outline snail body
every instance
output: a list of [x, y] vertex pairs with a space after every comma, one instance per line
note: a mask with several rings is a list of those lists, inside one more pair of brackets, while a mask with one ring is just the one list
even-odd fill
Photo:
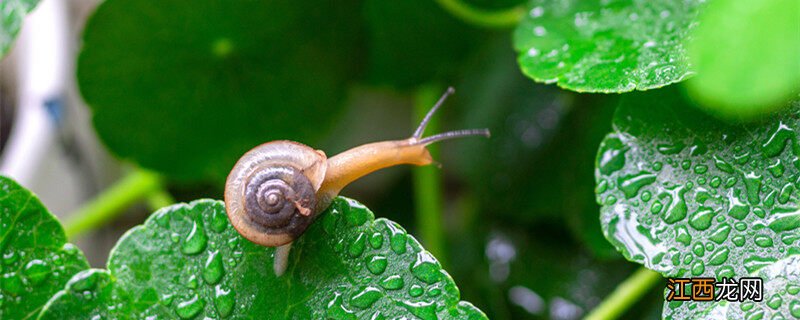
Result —
[[227, 178], [225, 190], [225, 207], [231, 223], [240, 234], [251, 242], [268, 247], [277, 247], [274, 267], [275, 273], [279, 276], [285, 271], [291, 242], [302, 234], [321, 212], [325, 210], [344, 187], [363, 176], [380, 169], [402, 164], [423, 165], [432, 164], [433, 159], [425, 146], [438, 141], [459, 137], [479, 135], [489, 136], [489, 130], [480, 129], [453, 131], [422, 138], [422, 134], [431, 117], [453, 91], [450, 87], [429, 112], [413, 135], [407, 139], [370, 143], [356, 147], [329, 158], [323, 152], [297, 142], [282, 140], [265, 143], [254, 148], [243, 155], [236, 164]]

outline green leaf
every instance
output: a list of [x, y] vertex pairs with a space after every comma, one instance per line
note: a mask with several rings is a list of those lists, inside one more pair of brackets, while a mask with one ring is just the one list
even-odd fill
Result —
[[71, 281], [72, 286], [54, 299], [43, 313], [45, 319], [62, 319], [84, 314], [88, 309], [104, 318], [126, 315], [192, 318], [295, 318], [300, 319], [323, 318], [349, 319], [362, 318], [393, 318], [412, 315], [424, 319], [441, 318], [486, 319], [482, 312], [467, 302], [459, 301], [459, 292], [452, 280], [435, 259], [398, 225], [385, 219], [376, 219], [368, 209], [353, 200], [339, 198], [292, 246], [287, 273], [277, 278], [272, 270], [274, 248], [267, 248], [248, 242], [230, 226], [221, 201], [202, 200], [161, 209], [150, 217], [145, 224], [129, 231], [119, 242], [111, 254], [108, 273], [96, 271], [81, 274]]
[[699, 0], [673, 1], [626, 0], [618, 1], [593, 1], [563, 0], [559, 1], [531, 0], [529, 12], [514, 31], [514, 46], [517, 52], [520, 67], [527, 76], [539, 82], [555, 83], [564, 88], [580, 92], [624, 92], [656, 88], [681, 81], [692, 73], [688, 63], [683, 43], [689, 36], [703, 3]]
[[88, 22], [83, 35], [83, 47], [78, 60], [78, 77], [81, 93], [93, 111], [93, 122], [102, 141], [117, 155], [178, 179], [222, 181], [240, 156], [255, 145], [271, 140], [288, 139], [313, 145], [323, 138], [340, 113], [348, 81], [355, 76], [360, 60], [356, 51], [360, 37], [359, 10], [354, 1], [317, 3], [289, 1], [223, 1], [217, 0], [152, 2], [128, 0], [109, 0], [102, 3]]
[[434, 80], [452, 76], [460, 62], [479, 45], [484, 35], [476, 29], [458, 20], [446, 12], [434, 1], [422, 0], [389, 1], [381, 0], [367, 0], [365, 4], [365, 18], [369, 28], [369, 67], [367, 77], [370, 82], [393, 85], [402, 88], [419, 85]]
[[56, 217], [52, 215], [32, 193], [8, 178], [0, 176], [0, 231], [0, 252], [2, 256], [0, 263], [0, 319], [33, 319], [53, 294], [62, 289], [64, 285], [75, 273], [88, 268], [88, 263], [78, 248], [66, 242], [66, 236]]
[[754, 0], [750, 1], [720, 0], [711, 2], [701, 19], [701, 23], [695, 31], [695, 37], [688, 47], [693, 66], [697, 71], [697, 76], [686, 83], [691, 94], [702, 102], [702, 106], [715, 113], [728, 118], [751, 118], [782, 108], [800, 89], [800, 21], [800, 2], [793, 0]]
[[35, 8], [39, 1], [40, 0], [4, 0], [0, 2], [0, 59], [4, 56], [12, 46], [15, 39], [21, 28], [24, 19], [27, 14]]
[[602, 204], [601, 219], [606, 238], [627, 258], [668, 276], [696, 277], [701, 276], [720, 278], [750, 274], [766, 265], [800, 252], [797, 245], [800, 226], [798, 190], [800, 178], [800, 143], [797, 131], [800, 127], [800, 99], [791, 103], [785, 111], [748, 125], [731, 125], [711, 118], [688, 103], [680, 92], [667, 89], [652, 92], [626, 95], [621, 101], [613, 122], [614, 129], [601, 144], [597, 157], [596, 172], [598, 201]]
[[800, 256], [794, 255], [767, 265], [750, 275], [763, 279], [762, 301], [731, 302], [727, 301], [670, 303], [663, 309], [663, 319], [783, 319], [800, 318]]

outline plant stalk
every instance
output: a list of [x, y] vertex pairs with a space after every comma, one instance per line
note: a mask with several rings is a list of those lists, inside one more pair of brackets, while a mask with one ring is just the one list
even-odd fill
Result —
[[662, 278], [661, 274], [644, 267], [641, 267], [624, 281], [618, 285], [616, 289], [607, 297], [593, 310], [583, 319], [592, 320], [617, 319], [647, 292], [651, 288], [656, 284], [661, 282]]
[[476, 8], [459, 0], [435, 0], [439, 5], [450, 14], [470, 24], [486, 28], [508, 28], [516, 26], [522, 18], [525, 12], [525, 7], [521, 5], [504, 9], [497, 11], [490, 11]]
[[70, 216], [71, 218], [64, 225], [65, 232], [68, 238], [72, 239], [88, 232], [96, 229], [114, 219], [127, 208], [138, 201], [149, 197], [151, 206], [162, 206], [175, 201], [163, 190], [162, 180], [160, 176], [153, 172], [141, 169], [136, 169], [107, 189], [85, 204]]
[[[444, 265], [446, 258], [443, 223], [442, 186], [442, 180], [439, 168], [434, 165], [418, 167], [412, 168], [415, 205], [415, 219], [421, 240], [425, 247]], [[425, 85], [416, 90], [414, 101], [414, 120], [415, 125], [423, 118], [428, 111], [437, 101], [440, 95], [444, 90], [438, 85]], [[428, 135], [438, 132], [438, 122], [435, 117], [429, 123], [426, 130]], [[427, 147], [434, 159], [438, 156], [438, 147], [435, 143]]]

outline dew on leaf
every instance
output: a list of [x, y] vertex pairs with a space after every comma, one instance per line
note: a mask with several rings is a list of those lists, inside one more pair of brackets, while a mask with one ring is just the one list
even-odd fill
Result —
[[436, 315], [436, 305], [432, 302], [418, 302], [404, 301], [403, 304], [407, 310], [417, 317], [423, 320], [434, 320], [439, 318]]
[[721, 244], [726, 241], [731, 230], [731, 228], [729, 224], [721, 224], [710, 234], [709, 239], [714, 242], [718, 244]]
[[397, 290], [403, 288], [404, 284], [404, 281], [402, 277], [398, 275], [391, 275], [381, 280], [380, 284], [384, 289], [391, 290]]
[[352, 257], [357, 257], [361, 255], [364, 251], [366, 247], [367, 237], [362, 231], [356, 237], [356, 239], [350, 243], [348, 250], [348, 254]]
[[191, 319], [198, 315], [203, 309], [205, 305], [203, 301], [199, 296], [195, 294], [187, 300], [183, 301], [178, 304], [176, 308], [176, 312], [180, 318], [185, 319]]
[[367, 264], [367, 267], [372, 274], [378, 275], [382, 274], [385, 270], [387, 266], [388, 262], [385, 256], [375, 255], [377, 256], [372, 256]]
[[415, 284], [409, 288], [409, 295], [413, 297], [417, 297], [422, 295], [424, 293], [424, 289], [420, 286]]
[[418, 279], [426, 283], [431, 284], [438, 282], [441, 278], [441, 268], [438, 263], [429, 252], [423, 250], [417, 253], [415, 262], [411, 266], [411, 273]]
[[720, 248], [712, 253], [708, 259], [708, 264], [717, 266], [722, 264], [726, 262], [727, 261], [730, 250], [726, 247], [720, 247]]
[[767, 247], [772, 247], [773, 243], [773, 241], [771, 237], [766, 235], [760, 234], [756, 235], [754, 239], [754, 243], [760, 247], [769, 248]]
[[202, 276], [206, 283], [213, 285], [218, 284], [224, 274], [224, 268], [220, 252], [214, 251], [209, 253], [209, 255], [206, 261], [202, 272]]
[[626, 198], [629, 199], [634, 197], [638, 194], [640, 189], [645, 186], [649, 185], [656, 181], [656, 175], [646, 171], [643, 171], [636, 174], [624, 176], [619, 178], [618, 183], [619, 187], [623, 192]]
[[366, 287], [356, 294], [350, 299], [350, 304], [356, 307], [361, 309], [365, 309], [370, 307], [377, 301], [384, 296], [383, 292], [379, 289], [374, 287]]
[[195, 221], [192, 224], [192, 229], [189, 234], [184, 241], [181, 247], [181, 252], [187, 255], [193, 255], [199, 253], [204, 250], [207, 244], [207, 237], [205, 233], [204, 228]]
[[709, 228], [712, 222], [714, 215], [714, 210], [708, 207], [700, 207], [697, 211], [693, 212], [689, 220], [689, 225], [696, 230], [700, 231], [705, 230]]
[[35, 259], [28, 262], [25, 266], [23, 272], [25, 276], [32, 284], [37, 285], [39, 284], [47, 278], [51, 270], [47, 263], [44, 260]]

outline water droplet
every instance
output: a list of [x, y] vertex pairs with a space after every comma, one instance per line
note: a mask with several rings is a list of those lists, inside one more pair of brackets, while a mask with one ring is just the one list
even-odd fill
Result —
[[196, 276], [195, 275], [191, 275], [188, 279], [186, 284], [187, 288], [192, 289], [196, 289], [198, 286], [198, 281]]
[[768, 220], [768, 227], [775, 232], [779, 232], [792, 230], [796, 229], [800, 227], [800, 210], [793, 208], [792, 209], [776, 208], [771, 214]]
[[362, 225], [368, 221], [372, 215], [371, 211], [363, 205], [352, 199], [347, 199], [348, 206], [343, 206], [347, 208], [344, 213], [344, 217], [347, 224], [354, 227]]
[[702, 243], [697, 243], [693, 246], [692, 251], [696, 256], [701, 257], [705, 254], [705, 249]]
[[763, 143], [762, 147], [762, 151], [765, 156], [770, 157], [774, 157], [782, 153], [785, 148], [787, 140], [788, 140], [794, 137], [794, 133], [793, 130], [781, 122], [778, 126], [772, 133], [768, 139], [768, 140]]
[[16, 251], [10, 250], [3, 254], [3, 263], [6, 265], [10, 265], [16, 262], [18, 257], [16, 253]]
[[199, 296], [195, 294], [187, 300], [183, 301], [178, 304], [176, 308], [176, 312], [180, 318], [185, 319], [189, 319], [193, 318], [199, 314], [203, 310], [204, 306], [203, 300], [199, 298]]
[[360, 256], [364, 251], [366, 247], [366, 235], [361, 231], [357, 236], [355, 240], [351, 242], [348, 250], [349, 255], [354, 258]]
[[716, 177], [712, 177], [709, 183], [710, 186], [714, 188], [718, 188], [721, 184], [721, 180], [719, 177], [715, 176]]
[[769, 265], [769, 264], [773, 263], [778, 260], [774, 258], [767, 258], [756, 256], [752, 256], [744, 259], [744, 266], [748, 273], [752, 273], [759, 269]]
[[758, 175], [753, 172], [744, 175], [745, 190], [746, 188], [748, 202], [751, 204], [757, 204], [761, 202], [760, 195], [760, 191], [762, 182], [761, 175]]
[[781, 306], [782, 302], [783, 302], [781, 298], [778, 294], [774, 294], [767, 302], [767, 305], [771, 308], [776, 310]]
[[688, 209], [685, 200], [684, 196], [688, 189], [682, 186], [668, 190], [670, 200], [667, 209], [662, 217], [663, 221], [669, 224], [673, 224], [674, 223], [682, 220], [686, 217]]
[[207, 244], [207, 238], [204, 230], [202, 226], [195, 221], [192, 225], [192, 229], [187, 237], [184, 242], [181, 248], [182, 253], [189, 255], [193, 255], [199, 253], [204, 250]]
[[799, 293], [800, 293], [800, 284], [787, 283], [786, 289], [789, 294], [796, 295]]
[[700, 164], [696, 166], [695, 165], [694, 172], [697, 174], [705, 174], [709, 168], [705, 165]]
[[699, 231], [705, 230], [709, 228], [715, 213], [711, 208], [705, 207], [700, 207], [697, 211], [693, 212], [693, 213], [689, 219], [689, 225], [695, 229]]
[[627, 150], [618, 138], [610, 137], [603, 141], [598, 152], [600, 156], [598, 160], [598, 170], [604, 175], [609, 175], [621, 169], [625, 163], [625, 153]]
[[765, 247], [765, 248], [773, 246], [773, 242], [772, 238], [766, 235], [756, 235], [754, 239], [755, 244], [759, 246], [760, 247]]
[[676, 241], [688, 246], [691, 242], [692, 238], [685, 226], [681, 225], [677, 227], [676, 228]]
[[684, 149], [686, 145], [684, 143], [680, 142], [675, 142], [677, 143], [667, 144], [660, 144], [656, 146], [658, 152], [665, 155], [671, 155], [676, 154], [680, 152]]
[[229, 221], [227, 215], [223, 210], [219, 210], [211, 209], [212, 213], [211, 214], [211, 227], [215, 232], [220, 233], [224, 231], [229, 224]]
[[33, 285], [37, 285], [46, 279], [51, 271], [50, 267], [47, 263], [43, 261], [38, 259], [34, 259], [27, 263], [24, 268], [23, 273]]
[[800, 300], [793, 300], [790, 304], [789, 308], [790, 312], [790, 313], [793, 317], [800, 318]]
[[346, 308], [342, 305], [342, 298], [341, 294], [337, 292], [338, 293], [334, 293], [334, 298], [329, 302], [327, 306], [326, 313], [327, 318], [339, 320], [343, 319], [348, 320], [353, 320], [357, 319], [353, 311]]
[[373, 249], [380, 249], [383, 243], [383, 235], [379, 232], [375, 232], [370, 236], [369, 240], [370, 244]]
[[415, 284], [409, 288], [409, 295], [413, 297], [417, 297], [422, 295], [424, 293], [424, 289], [420, 286]]
[[367, 267], [372, 274], [378, 275], [382, 274], [385, 270], [387, 266], [388, 261], [387, 261], [386, 257], [376, 255], [376, 256], [371, 257], [367, 265]]
[[389, 239], [391, 249], [397, 254], [402, 254], [406, 252], [407, 236], [405, 230], [404, 230], [393, 222], [388, 222], [386, 225], [391, 234]]
[[656, 181], [656, 175], [646, 171], [642, 171], [642, 172], [635, 174], [623, 176], [618, 179], [618, 183], [620, 190], [622, 190], [628, 200], [629, 199], [634, 197], [638, 194], [640, 189], [645, 186], [649, 185]]
[[773, 164], [767, 167], [767, 169], [775, 178], [779, 178], [782, 177], [785, 171], [785, 167], [781, 160], [777, 159], [776, 163]]
[[721, 224], [713, 231], [709, 237], [710, 240], [718, 244], [722, 244], [728, 237], [730, 233], [731, 229], [731, 228], [729, 224]]
[[705, 270], [705, 266], [702, 260], [701, 259], [697, 259], [694, 263], [691, 268], [692, 275], [697, 276], [702, 275]]
[[438, 319], [436, 315], [436, 305], [432, 302], [416, 302], [404, 301], [403, 304], [406, 308], [410, 312], [416, 316], [424, 320], [433, 320]]
[[383, 279], [380, 284], [384, 289], [391, 290], [396, 290], [401, 289], [404, 285], [404, 281], [402, 277], [398, 275], [393, 275]]
[[232, 312], [235, 306], [235, 299], [234, 295], [231, 290], [223, 288], [220, 284], [215, 289], [214, 305], [217, 311], [222, 318], [229, 316]]
[[416, 254], [416, 261], [412, 264], [411, 269], [412, 274], [417, 278], [429, 284], [437, 283], [440, 280], [442, 275], [440, 266], [433, 256], [428, 252], [424, 250]]
[[370, 307], [377, 301], [385, 295], [379, 289], [374, 287], [366, 287], [357, 294], [352, 297], [349, 304], [361, 309], [365, 309]]
[[712, 253], [708, 260], [710, 265], [716, 265], [714, 266], [720, 265], [726, 262], [728, 258], [729, 253], [729, 249], [726, 247], [720, 247], [719, 249]]
[[21, 278], [17, 274], [12, 272], [4, 275], [3, 276], [0, 283], [0, 287], [6, 292], [12, 296], [16, 296], [20, 294], [24, 290], [23, 284]]
[[732, 238], [732, 242], [738, 247], [740, 247], [744, 245], [745, 240], [744, 236], [740, 235], [737, 235]]
[[221, 280], [224, 273], [224, 267], [222, 261], [221, 255], [218, 251], [210, 252], [208, 259], [206, 260], [204, 268], [202, 272], [202, 276], [206, 283], [213, 285], [217, 284]]
[[731, 164], [725, 161], [719, 157], [714, 155], [715, 167], [718, 169], [723, 172], [729, 173], [733, 173], [735, 171], [734, 170]]

